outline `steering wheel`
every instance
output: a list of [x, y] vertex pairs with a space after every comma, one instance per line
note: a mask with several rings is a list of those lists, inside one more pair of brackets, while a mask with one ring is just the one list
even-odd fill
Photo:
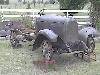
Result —
[[37, 13], [41, 16], [46, 14], [44, 14], [44, 10], [45, 10], [47, 9], [42, 9], [42, 11], [41, 9], [39, 13]]

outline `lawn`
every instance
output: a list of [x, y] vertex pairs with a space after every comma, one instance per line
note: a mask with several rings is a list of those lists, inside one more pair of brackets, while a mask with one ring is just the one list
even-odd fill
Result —
[[55, 65], [56, 71], [55, 71], [51, 68], [50, 70], [49, 68], [47, 72], [45, 72], [39, 68], [40, 67], [36, 65], [38, 64], [33, 64], [33, 61], [41, 60], [41, 58], [42, 54], [41, 54], [40, 50], [35, 51], [31, 51], [31, 46], [30, 48], [27, 44], [29, 43], [24, 43], [22, 48], [17, 49], [13, 49], [11, 48], [9, 40], [0, 40], [0, 73], [1, 73], [0, 75], [100, 75], [100, 49], [99, 51], [100, 47], [100, 44], [98, 43], [96, 43], [96, 47], [95, 51], [97, 56], [97, 61], [86, 62], [86, 61], [80, 59], [75, 57], [71, 54], [64, 54], [59, 56], [55, 56], [56, 63]]

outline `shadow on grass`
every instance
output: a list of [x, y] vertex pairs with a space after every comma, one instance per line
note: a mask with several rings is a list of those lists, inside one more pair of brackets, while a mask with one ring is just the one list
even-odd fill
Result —
[[[33, 61], [33, 63], [36, 67], [37, 65], [37, 68], [45, 72], [52, 71], [58, 71], [65, 70], [67, 69], [65, 68], [70, 69], [76, 68], [85, 63], [85, 64], [89, 63], [85, 61], [80, 58], [73, 56], [73, 54], [66, 54], [58, 55], [54, 55], [53, 59], [55, 60], [55, 63], [51, 64], [48, 65], [44, 63], [42, 59], [43, 59], [42, 56], [42, 54], [40, 54], [41, 53], [41, 50], [36, 50], [38, 51], [34, 51], [37, 53], [41, 55], [40, 56], [40, 59], [38, 60]], [[39, 52], [40, 53], [38, 53], [38, 52]]]

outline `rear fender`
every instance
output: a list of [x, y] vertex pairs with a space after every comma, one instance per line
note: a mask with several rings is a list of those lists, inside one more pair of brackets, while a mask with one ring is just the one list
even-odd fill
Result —
[[84, 28], [80, 30], [79, 31], [79, 39], [82, 41], [87, 42], [87, 38], [89, 37], [93, 37], [94, 38], [96, 36], [97, 32], [95, 28], [91, 27], [87, 27], [85, 28]]

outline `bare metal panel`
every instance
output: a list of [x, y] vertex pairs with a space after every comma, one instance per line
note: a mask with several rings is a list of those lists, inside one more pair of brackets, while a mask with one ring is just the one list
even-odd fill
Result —
[[65, 26], [64, 39], [64, 41], [65, 43], [70, 42], [74, 42], [78, 40], [78, 23], [72, 18], [67, 18], [67, 20], [65, 24], [66, 28]]
[[37, 18], [36, 22], [37, 20], [36, 25], [37, 32], [44, 29], [49, 29], [56, 33], [59, 37], [60, 35], [60, 39], [61, 37], [65, 43], [70, 42], [70, 41], [73, 42], [78, 40], [78, 25], [76, 21], [72, 18], [68, 18], [60, 16], [56, 16], [52, 15], [54, 16], [50, 15], [51, 16], [47, 15], [49, 16], [45, 15], [46, 16], [42, 16], [38, 18]]

